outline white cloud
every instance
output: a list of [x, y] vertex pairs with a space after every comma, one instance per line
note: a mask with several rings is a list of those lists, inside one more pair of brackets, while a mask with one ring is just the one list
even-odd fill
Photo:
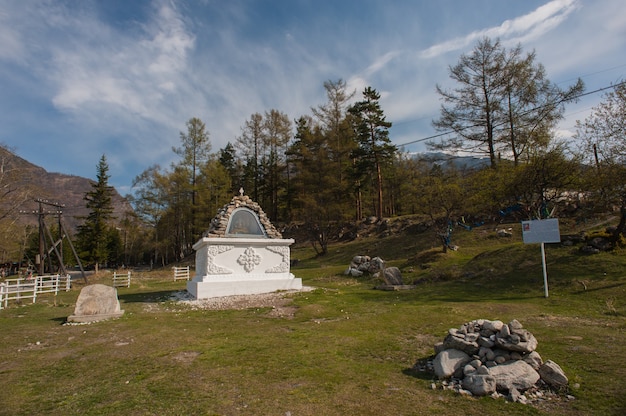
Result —
[[505, 21], [499, 26], [472, 32], [465, 36], [452, 39], [429, 47], [421, 52], [422, 58], [432, 58], [450, 52], [462, 49], [484, 37], [497, 38], [501, 38], [503, 42], [510, 43], [516, 43], [536, 38], [557, 26], [574, 10], [579, 6], [578, 0], [553, 0], [530, 13], [514, 19]]
[[163, 118], [163, 107], [166, 94], [171, 93], [185, 78], [187, 55], [194, 45], [194, 38], [186, 29], [182, 20], [169, 4], [165, 3], [160, 5], [152, 21], [145, 25], [145, 31], [139, 34], [126, 34], [113, 30], [99, 21], [93, 16], [71, 16], [62, 23], [70, 27], [68, 36], [81, 38], [73, 47], [57, 43], [52, 51], [53, 68], [49, 80], [56, 92], [52, 100], [53, 104], [62, 111], [68, 111], [78, 116], [95, 110], [137, 116], [159, 123], [168, 123]]
[[[326, 100], [323, 81], [346, 79], [349, 91], [356, 90], [354, 100], [359, 100], [364, 87], [371, 86], [381, 93], [381, 103], [388, 120], [394, 123], [392, 141], [404, 142], [431, 135], [430, 119], [438, 115], [439, 101], [434, 85], [450, 83], [446, 68], [483, 36], [499, 37], [504, 45], [521, 42], [525, 50], [536, 49], [538, 59], [558, 81], [575, 78], [609, 56], [614, 57], [613, 67], [622, 64], [626, 28], [622, 2], [601, 2], [601, 7], [589, 0], [552, 0], [526, 13], [529, 7], [521, 2], [489, 7], [499, 21], [470, 19], [464, 13], [472, 8], [463, 4], [453, 13], [437, 4], [417, 5], [407, 0], [405, 6], [391, 7], [376, 2], [349, 16], [334, 16], [338, 4], [287, 2], [294, 11], [307, 10], [306, 15], [284, 15], [280, 22], [266, 15], [269, 9], [246, 1], [192, 3], [173, 0], [146, 2], [118, 21], [119, 13], [104, 14], [102, 3], [93, 0], [77, 2], [34, 0], [0, 7], [0, 62], [9, 62], [0, 71], [19, 82], [12, 96], [29, 95], [23, 110], [3, 117], [3, 125], [12, 124], [12, 132], [26, 131], [15, 120], [20, 117], [39, 127], [31, 136], [46, 134], [49, 126], [60, 155], [79, 154], [91, 174], [100, 155], [105, 152], [113, 172], [133, 169], [134, 175], [156, 162], [166, 167], [174, 157], [170, 147], [179, 145], [179, 134], [190, 117], [199, 117], [205, 122], [215, 151], [234, 140], [251, 114], [276, 109], [295, 119]], [[362, 31], [363, 26], [376, 20], [376, 30]], [[436, 43], [446, 33], [452, 33], [447, 40]], [[84, 173], [74, 165], [71, 173]], [[23, 68], [23, 76], [12, 69]]]
[[10, 18], [7, 13], [0, 10], [0, 60], [13, 61], [19, 62], [23, 61], [24, 55], [24, 49], [22, 40], [19, 32], [13, 28], [10, 22]]

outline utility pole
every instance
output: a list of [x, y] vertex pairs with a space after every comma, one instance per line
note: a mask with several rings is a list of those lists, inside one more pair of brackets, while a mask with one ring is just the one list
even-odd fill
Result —
[[[55, 251], [59, 265], [59, 272], [66, 274], [66, 272], [62, 255], [62, 248], [60, 253], [56, 246], [59, 245], [62, 247], [62, 239], [61, 228], [59, 228], [60, 239], [56, 242], [53, 238], [45, 223], [45, 214], [58, 215], [60, 221], [62, 213], [61, 209], [65, 206], [62, 204], [56, 203], [41, 199], [37, 199], [36, 201], [39, 205], [39, 234], [40, 244], [39, 248], [40, 258], [40, 275], [44, 275], [44, 264], [43, 259], [44, 251], [49, 265], [49, 272], [53, 273], [52, 266], [52, 259], [50, 255], [52, 251]], [[43, 204], [57, 208], [59, 208], [55, 211], [43, 212]], [[47, 232], [52, 245], [51, 249], [48, 249], [46, 243], [47, 241], [43, 232]]]
[[[85, 283], [88, 283], [84, 269], [76, 251], [62, 222], [62, 212], [63, 204], [56, 203], [41, 199], [37, 199], [34, 201], [38, 203], [38, 210], [32, 213], [38, 215], [39, 235], [39, 249], [38, 260], [39, 268], [38, 272], [40, 276], [45, 274], [44, 265], [44, 260], [48, 259], [50, 272], [52, 272], [52, 264], [51, 253], [55, 252], [58, 262], [60, 273], [67, 274], [64, 263], [62, 246], [64, 237], [66, 237], [80, 270]], [[56, 241], [45, 223], [45, 214], [58, 215], [59, 237]], [[58, 208], [56, 211], [44, 211], [43, 205], [46, 205]], [[50, 241], [52, 248], [47, 249], [47, 242], [46, 235]]]
[[38, 271], [39, 275], [44, 275], [44, 260], [45, 240], [44, 229], [45, 225], [44, 220], [43, 203], [41, 200], [37, 200], [39, 207], [37, 214], [38, 216], [39, 245], [39, 249], [38, 258], [36, 259], [36, 263], [39, 267]]

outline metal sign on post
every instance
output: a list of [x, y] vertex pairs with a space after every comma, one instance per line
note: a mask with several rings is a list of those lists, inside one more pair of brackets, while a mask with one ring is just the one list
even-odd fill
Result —
[[541, 243], [541, 248], [542, 264], [544, 280], [544, 290], [546, 299], [549, 295], [548, 290], [547, 271], [545, 253], [545, 243], [557, 243], [561, 241], [560, 238], [558, 219], [547, 219], [543, 220], [536, 220], [522, 221], [522, 230], [523, 240], [525, 244], [536, 243]]

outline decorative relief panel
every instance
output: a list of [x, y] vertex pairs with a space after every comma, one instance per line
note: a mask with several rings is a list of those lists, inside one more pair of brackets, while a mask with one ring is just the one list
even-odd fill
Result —
[[243, 254], [241, 254], [237, 260], [238, 263], [243, 266], [245, 271], [249, 273], [257, 266], [260, 264], [262, 259], [260, 255], [258, 255], [252, 247], [248, 247]]
[[215, 264], [214, 261], [215, 258], [218, 254], [226, 252], [233, 249], [235, 247], [231, 245], [216, 245], [208, 247], [207, 256], [207, 274], [231, 274], [234, 272], [232, 270]]
[[267, 246], [267, 250], [268, 250], [281, 255], [282, 257], [282, 262], [278, 265], [266, 270], [265, 273], [282, 273], [289, 272], [290, 268], [290, 250], [288, 246]]

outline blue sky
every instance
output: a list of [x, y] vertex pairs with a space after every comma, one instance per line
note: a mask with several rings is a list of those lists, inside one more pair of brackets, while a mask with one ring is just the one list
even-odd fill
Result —
[[[294, 119], [311, 112], [309, 108], [325, 103], [324, 81], [344, 79], [359, 99], [364, 86], [371, 86], [382, 94], [381, 105], [393, 127], [389, 133], [394, 144], [401, 145], [435, 134], [430, 121], [439, 115], [440, 102], [434, 86], [452, 87], [447, 67], [456, 64], [461, 54], [471, 52], [480, 37], [499, 38], [506, 48], [521, 43], [525, 52], [536, 51], [538, 61], [545, 66], [549, 79], [565, 88], [581, 76], [589, 92], [626, 79], [626, 2], [619, 0], [286, 0], [153, 0], [0, 0], [0, 142], [31, 162], [51, 171], [94, 178], [99, 157], [106, 153], [110, 168], [110, 182], [122, 195], [129, 192], [133, 178], [154, 163], [166, 167], [177, 158], [170, 148], [180, 145], [179, 136], [189, 118], [200, 117], [207, 126], [214, 152], [236, 139], [250, 114], [276, 109]], [[583, 120], [603, 96], [591, 93], [575, 105], [569, 105], [558, 135], [571, 137], [577, 119]], [[423, 143], [406, 146], [409, 151], [424, 151]]]

